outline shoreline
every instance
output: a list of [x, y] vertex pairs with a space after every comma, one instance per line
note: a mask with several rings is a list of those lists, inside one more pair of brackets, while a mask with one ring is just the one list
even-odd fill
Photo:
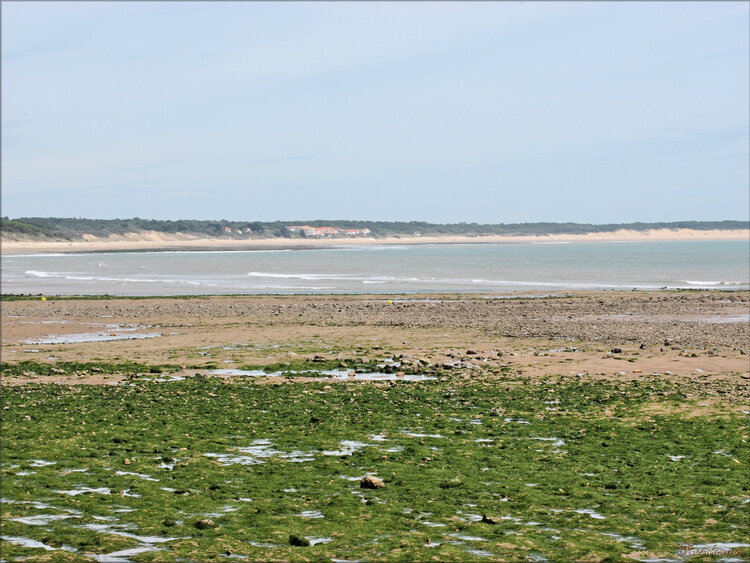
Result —
[[81, 241], [0, 241], [0, 254], [5, 255], [55, 253], [71, 253], [137, 251], [204, 251], [294, 250], [332, 248], [344, 246], [446, 244], [554, 243], [589, 242], [703, 241], [750, 241], [750, 229], [723, 230], [661, 229], [639, 231], [622, 229], [617, 231], [579, 234], [524, 235], [430, 236], [420, 237], [416, 236], [373, 238], [299, 239], [274, 238], [241, 240], [231, 239], [190, 237], [185, 235], [165, 235], [161, 233], [150, 232], [102, 238], [90, 236]]

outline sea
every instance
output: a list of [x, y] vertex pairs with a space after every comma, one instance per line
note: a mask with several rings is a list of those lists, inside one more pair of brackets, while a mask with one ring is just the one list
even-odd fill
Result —
[[349, 246], [309, 249], [180, 251], [139, 251], [2, 255], [1, 262], [0, 290], [5, 294], [155, 296], [221, 294], [390, 294], [467, 292], [557, 292], [569, 290], [616, 290], [674, 288], [722, 290], [750, 289], [750, 241], [609, 241], [605, 242], [422, 244]]

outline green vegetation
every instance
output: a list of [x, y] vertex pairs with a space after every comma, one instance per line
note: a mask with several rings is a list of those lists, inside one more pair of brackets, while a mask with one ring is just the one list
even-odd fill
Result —
[[181, 366], [173, 365], [152, 365], [148, 366], [135, 362], [126, 362], [113, 364], [104, 362], [64, 362], [44, 363], [32, 361], [23, 361], [16, 363], [0, 363], [0, 375], [4, 377], [64, 375], [76, 375], [90, 373], [129, 375], [143, 373], [167, 373], [179, 370]]
[[[749, 461], [747, 421], [719, 405], [710, 416], [693, 414], [694, 406], [713, 396], [731, 397], [740, 384], [669, 383], [664, 381], [600, 382], [556, 378], [543, 382], [497, 375], [413, 383], [293, 383], [271, 385], [240, 377], [233, 383], [201, 376], [172, 382], [133, 380], [114, 386], [3, 386], [2, 529], [2, 553], [6, 561], [45, 556], [55, 561], [91, 561], [92, 557], [134, 548], [133, 561], [223, 560], [231, 556], [259, 560], [328, 561], [333, 558], [399, 561], [535, 560], [542, 556], [554, 561], [617, 560], [634, 552], [672, 559], [682, 544], [747, 543], [748, 511], [747, 469]], [[383, 478], [385, 488], [359, 488], [364, 474]], [[23, 548], [18, 537], [42, 543]], [[689, 560], [715, 560], [710, 555]]]
[[[557, 223], [546, 222], [507, 224], [483, 224], [471, 223], [437, 224], [415, 221], [407, 222], [327, 220], [310, 220], [265, 222], [249, 221], [150, 220], [141, 218], [104, 220], [76, 218], [49, 218], [31, 217], [14, 219], [3, 218], [0, 222], [0, 227], [5, 237], [45, 240], [80, 240], [85, 234], [103, 237], [148, 231], [153, 231], [168, 234], [181, 233], [194, 235], [251, 238], [303, 238], [302, 234], [288, 232], [286, 226], [303, 224], [315, 227], [329, 226], [348, 229], [370, 229], [374, 236], [412, 236], [416, 233], [426, 236], [439, 235], [511, 235], [581, 234], [595, 232], [611, 232], [620, 229], [646, 230], [653, 229], [675, 229], [684, 228], [702, 230], [725, 229], [747, 229], [749, 225], [747, 221], [687, 221], [673, 222], [605, 224]], [[225, 228], [231, 229], [231, 233], [226, 233]]]

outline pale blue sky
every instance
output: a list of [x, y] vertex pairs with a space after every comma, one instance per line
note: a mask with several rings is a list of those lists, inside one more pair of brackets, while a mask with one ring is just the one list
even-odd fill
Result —
[[583, 2], [579, 3], [443, 2], [388, 3], [384, 2], [166, 2], [2, 2], [2, 215], [113, 218], [287, 220], [315, 218], [489, 222], [566, 221], [599, 223], [750, 218], [750, 2]]

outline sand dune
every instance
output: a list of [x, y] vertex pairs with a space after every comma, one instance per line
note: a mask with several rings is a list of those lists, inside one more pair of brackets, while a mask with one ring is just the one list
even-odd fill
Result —
[[646, 231], [624, 230], [578, 234], [526, 235], [517, 236], [497, 235], [455, 236], [412, 236], [376, 238], [296, 239], [273, 238], [265, 239], [236, 239], [201, 237], [183, 234], [167, 234], [151, 231], [104, 237], [84, 235], [84, 240], [72, 242], [0, 241], [0, 251], [4, 254], [29, 254], [53, 252], [71, 252], [137, 250], [194, 249], [231, 250], [273, 248], [307, 248], [352, 245], [463, 243], [560, 242], [613, 241], [719, 240], [750, 240], [750, 229], [726, 230], [657, 229]]

